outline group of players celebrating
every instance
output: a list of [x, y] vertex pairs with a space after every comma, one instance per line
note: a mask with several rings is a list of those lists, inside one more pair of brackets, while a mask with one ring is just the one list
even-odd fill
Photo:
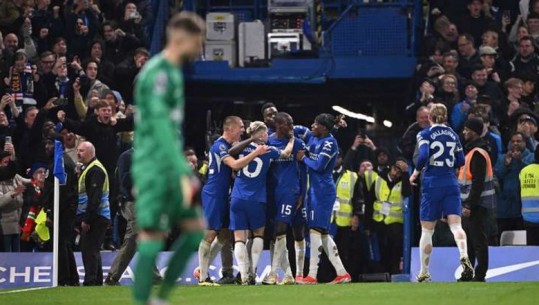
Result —
[[[273, 239], [271, 273], [263, 282], [270, 284], [278, 283], [276, 272], [279, 267], [286, 272], [281, 284], [316, 284], [319, 259], [323, 250], [338, 274], [332, 284], [351, 282], [351, 278], [343, 266], [335, 243], [329, 233], [330, 220], [336, 197], [336, 188], [332, 173], [339, 151], [337, 142], [331, 133], [335, 126], [347, 124], [328, 114], [319, 114], [310, 128], [294, 126], [291, 116], [272, 107], [264, 108], [265, 123], [256, 120], [247, 127], [248, 139], [240, 142], [240, 138], [245, 131], [244, 122], [238, 117], [233, 116], [225, 118], [222, 136], [214, 142], [209, 152], [209, 166], [206, 183], [201, 191], [205, 223], [200, 220], [196, 208], [191, 205], [194, 188], [191, 178], [192, 170], [178, 150], [183, 151], [183, 141], [177, 134], [183, 120], [184, 102], [183, 79], [179, 68], [184, 63], [200, 56], [205, 30], [204, 21], [195, 14], [183, 12], [172, 17], [167, 27], [167, 43], [164, 50], [149, 61], [141, 72], [136, 83], [135, 98], [138, 106], [132, 174], [136, 195], [136, 210], [139, 228], [138, 243], [138, 261], [135, 269], [134, 298], [136, 305], [165, 304], [180, 274], [198, 245], [200, 267], [197, 273], [200, 285], [215, 286], [208, 274], [209, 265], [226, 242], [232, 238], [226, 232], [234, 231], [234, 255], [238, 264], [241, 284], [249, 284], [253, 279], [263, 247], [263, 238], [267, 223], [273, 223]], [[473, 269], [467, 256], [466, 235], [460, 224], [461, 202], [455, 169], [463, 164], [463, 151], [457, 135], [447, 125], [447, 108], [437, 103], [430, 112], [431, 126], [418, 135], [419, 157], [417, 167], [409, 180], [413, 185], [423, 170], [421, 217], [423, 232], [420, 243], [422, 268], [417, 281], [423, 282], [430, 280], [428, 265], [435, 221], [446, 214], [460, 252], [464, 280], [472, 275]], [[161, 286], [155, 298], [150, 297], [156, 258], [164, 248], [167, 232], [179, 223], [182, 232], [171, 248], [172, 254]], [[290, 226], [295, 230], [296, 276], [292, 276], [286, 245], [286, 233]], [[310, 261], [308, 274], [304, 275], [305, 227], [309, 228], [310, 248]]]
[[[209, 152], [209, 165], [207, 181], [202, 190], [202, 204], [207, 225], [207, 231], [199, 247], [199, 269], [196, 273], [202, 286], [215, 285], [208, 275], [208, 268], [218, 251], [228, 240], [226, 230], [234, 231], [234, 255], [239, 268], [240, 283], [246, 285], [253, 282], [259, 259], [263, 249], [266, 224], [273, 224], [273, 236], [271, 271], [264, 281], [265, 285], [278, 283], [276, 272], [279, 267], [286, 273], [280, 284], [315, 284], [319, 259], [322, 250], [326, 252], [337, 272], [334, 284], [349, 282], [351, 278], [344, 268], [333, 240], [328, 232], [336, 191], [332, 173], [338, 153], [338, 145], [331, 133], [335, 125], [335, 117], [329, 114], [321, 114], [316, 117], [310, 129], [300, 126], [294, 126], [292, 117], [286, 113], [277, 111], [274, 106], [264, 107], [267, 125], [259, 121], [252, 122], [247, 129], [248, 139], [240, 143], [240, 137], [244, 132], [243, 121], [238, 117], [233, 116], [225, 118], [223, 135], [215, 141]], [[292, 276], [285, 237], [289, 227], [294, 228], [296, 256], [296, 277]], [[305, 225], [309, 228], [311, 256], [308, 275], [303, 275], [305, 248], [304, 235]], [[231, 193], [232, 171], [236, 172]], [[220, 232], [225, 237], [214, 242]]]

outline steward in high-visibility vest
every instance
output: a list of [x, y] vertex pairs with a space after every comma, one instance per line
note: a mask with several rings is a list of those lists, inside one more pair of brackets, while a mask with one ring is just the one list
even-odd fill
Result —
[[350, 227], [352, 222], [352, 218], [354, 213], [354, 209], [352, 201], [354, 197], [354, 193], [356, 184], [358, 177], [357, 173], [346, 169], [338, 179], [337, 178], [336, 185], [337, 200], [339, 203], [339, 208], [335, 211], [334, 216], [334, 221], [338, 227]]
[[[484, 148], [476, 147], [467, 152], [465, 159], [465, 165], [460, 168], [458, 178], [459, 184], [461, 191], [461, 198], [463, 203], [466, 207], [466, 202], [470, 202], [470, 206], [476, 204], [484, 207], [488, 209], [493, 209], [496, 205], [496, 199], [495, 194], [493, 169], [490, 157], [488, 153]], [[478, 170], [484, 172], [484, 179], [479, 179], [483, 181], [483, 185], [473, 185], [473, 177], [471, 168], [472, 160], [477, 152], [479, 158], [483, 158], [485, 161], [485, 166]]]
[[529, 165], [522, 169], [519, 176], [520, 184], [520, 189], [522, 204], [522, 214], [527, 233], [527, 245], [539, 245], [539, 146], [536, 147], [535, 154], [535, 163]]
[[380, 250], [384, 271], [393, 274], [401, 273], [400, 262], [403, 255], [403, 245], [404, 199], [411, 195], [411, 187], [409, 181], [408, 165], [404, 159], [397, 159], [387, 174], [380, 174], [370, 171], [365, 173], [365, 179], [368, 193], [365, 197], [365, 229], [370, 234], [374, 234], [380, 246]]
[[[101, 163], [96, 159], [95, 159], [85, 167], [79, 178], [78, 188], [79, 196], [77, 211], [77, 216], [85, 215], [82, 217], [89, 221], [96, 216], [100, 216], [110, 220], [111, 218], [109, 198], [109, 184], [107, 171]], [[92, 169], [103, 172], [104, 178], [102, 185], [95, 187], [100, 187], [100, 190], [88, 190], [86, 181], [87, 175]], [[91, 198], [92, 192], [96, 192], [100, 194], [99, 198]], [[99, 199], [99, 202], [89, 202], [93, 199], [95, 200]]]
[[366, 217], [372, 213], [372, 221], [389, 225], [395, 223], [403, 224], [403, 210], [404, 198], [411, 194], [411, 188], [407, 179], [408, 175], [408, 171], [403, 171], [399, 166], [393, 165], [390, 171], [385, 177], [377, 174], [376, 172], [370, 171], [365, 173], [365, 180], [367, 189], [372, 195], [372, 205], [366, 202]]
[[[485, 131], [482, 119], [473, 117], [467, 120], [464, 125], [465, 153], [465, 163], [460, 169], [458, 177], [463, 209], [462, 214], [463, 218], [462, 221], [468, 242], [468, 253], [473, 253], [476, 255], [471, 260], [473, 266], [474, 260], [477, 262], [475, 269], [473, 281], [484, 281], [489, 264], [488, 259], [488, 243], [487, 228], [490, 222], [489, 211], [495, 208], [496, 204], [496, 199], [493, 178], [493, 171], [490, 157], [488, 153], [488, 144], [481, 136]], [[471, 278], [460, 279], [463, 281], [469, 281], [473, 279]]]

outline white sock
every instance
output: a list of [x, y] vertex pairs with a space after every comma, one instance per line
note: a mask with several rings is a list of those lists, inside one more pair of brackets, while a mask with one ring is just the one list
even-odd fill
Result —
[[285, 274], [285, 276], [293, 276], [292, 271], [290, 266], [289, 257], [289, 252], [285, 245], [285, 247], [284, 252], [281, 258], [281, 266]]
[[461, 260], [463, 258], [468, 258], [467, 241], [466, 233], [465, 232], [462, 228], [461, 224], [460, 223], [456, 223], [450, 225], [451, 232], [453, 233], [456, 244], [459, 250]]
[[[283, 260], [284, 252], [286, 249], [286, 235], [281, 235], [276, 237], [275, 243], [273, 249], [273, 254], [271, 262], [271, 271], [273, 272], [277, 272], [277, 269], [283, 264], [281, 264]], [[271, 251], [271, 246], [270, 249]]]
[[429, 273], [429, 268], [430, 256], [433, 250], [432, 237], [434, 233], [434, 230], [429, 230], [423, 228], [419, 244], [420, 250], [420, 257], [421, 265], [420, 274], [424, 274]]
[[347, 272], [344, 267], [341, 259], [336, 245], [332, 238], [329, 234], [326, 234], [322, 235], [322, 245], [327, 255], [329, 260], [332, 264], [336, 271], [336, 274], [339, 276], [345, 275]]
[[202, 240], [199, 245], [198, 253], [199, 259], [200, 277], [200, 281], [205, 281], [208, 277], [208, 273], [210, 254], [210, 244], [206, 240]]
[[235, 242], [234, 251], [234, 255], [236, 259], [241, 277], [242, 281], [244, 282], [248, 280], [248, 260], [247, 262], [248, 254], [247, 249], [245, 243], [243, 242], [237, 241], [239, 242]]
[[252, 252], [253, 240], [252, 238], [248, 239], [248, 240], [246, 244], [247, 253], [248, 255], [247, 260], [248, 272], [250, 273], [254, 273], [254, 270], [252, 262]]
[[263, 250], [263, 238], [261, 237], [254, 237], [253, 239], [251, 252], [252, 262], [252, 267], [253, 273], [256, 278], [256, 272], [258, 264], [261, 254]]
[[305, 258], [305, 240], [300, 240], [302, 241], [295, 241], [295, 245], [296, 263], [296, 276], [300, 276], [303, 277], [304, 264]]
[[318, 266], [322, 249], [322, 237], [320, 233], [314, 230], [310, 230], [310, 255], [309, 274], [307, 274], [316, 280], [317, 276]]
[[215, 259], [217, 255], [221, 250], [223, 246], [218, 240], [218, 238], [215, 238], [210, 247], [209, 256], [209, 264], [212, 264]]

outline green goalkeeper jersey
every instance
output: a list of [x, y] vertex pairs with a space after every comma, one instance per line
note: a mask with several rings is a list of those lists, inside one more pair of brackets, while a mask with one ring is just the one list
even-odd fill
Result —
[[184, 116], [184, 107], [185, 101], [183, 76], [179, 67], [172, 65], [160, 53], [147, 62], [137, 77], [135, 88], [135, 103], [137, 107], [135, 122], [135, 134], [133, 164], [132, 170], [135, 185], [139, 191], [149, 185], [150, 179], [176, 179], [191, 172], [183, 153], [183, 139], [181, 129]]

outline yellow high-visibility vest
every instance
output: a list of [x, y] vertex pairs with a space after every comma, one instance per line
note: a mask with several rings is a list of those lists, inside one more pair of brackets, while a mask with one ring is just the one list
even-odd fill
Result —
[[522, 215], [524, 220], [535, 224], [539, 224], [539, 164], [530, 164], [521, 170], [519, 177], [520, 183], [521, 194], [522, 208]]
[[336, 188], [337, 198], [339, 202], [339, 210], [336, 211], [335, 216], [335, 222], [337, 226], [342, 227], [347, 227], [351, 226], [352, 219], [353, 213], [353, 207], [351, 202], [354, 194], [354, 190], [356, 182], [358, 177], [357, 173], [347, 170], [343, 174], [338, 180], [336, 184]]
[[[402, 181], [394, 185], [393, 188], [390, 189], [385, 179], [381, 178], [376, 172], [365, 172], [365, 177], [367, 184], [367, 189], [370, 190], [374, 183], [375, 198], [376, 197], [373, 207], [373, 220], [377, 222], [383, 222], [387, 225], [395, 223], [403, 223], [404, 218], [403, 211], [404, 199], [402, 195]], [[383, 210], [384, 202], [389, 203], [389, 209], [385, 216]]]

